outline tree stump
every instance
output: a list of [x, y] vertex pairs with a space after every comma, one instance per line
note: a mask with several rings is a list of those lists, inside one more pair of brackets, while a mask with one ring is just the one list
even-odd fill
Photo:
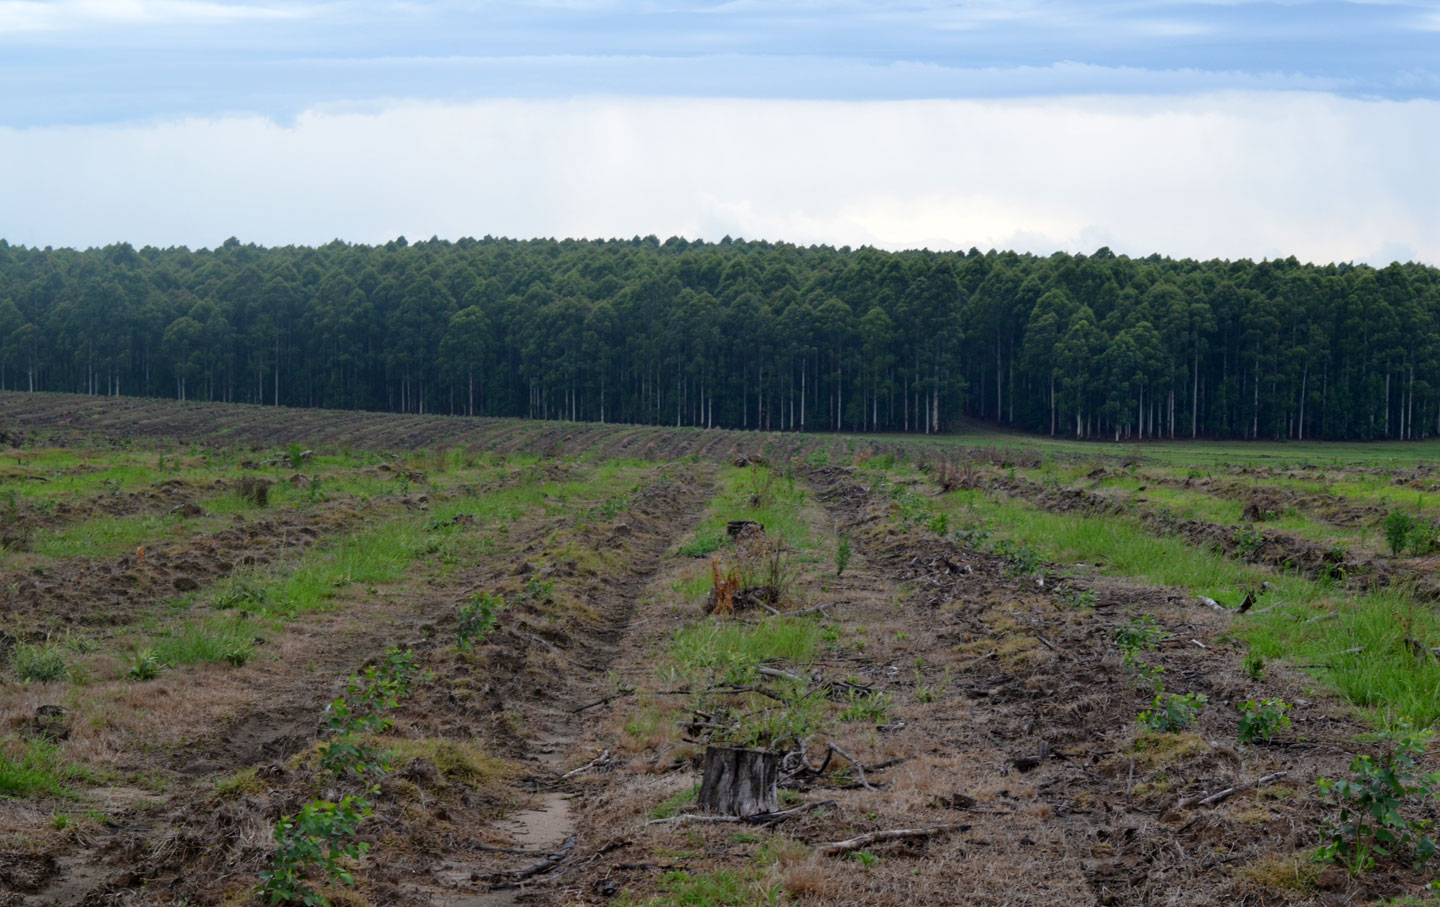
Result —
[[735, 520], [727, 522], [726, 532], [729, 538], [739, 540], [744, 535], [765, 535], [764, 525], [754, 520]]
[[780, 754], [759, 750], [710, 746], [705, 753], [703, 779], [697, 803], [703, 812], [741, 817], [777, 811], [779, 806], [777, 785], [780, 765]]

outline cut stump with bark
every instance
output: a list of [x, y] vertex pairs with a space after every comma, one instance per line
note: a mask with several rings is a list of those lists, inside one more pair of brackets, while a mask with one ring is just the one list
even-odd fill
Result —
[[780, 771], [780, 757], [778, 753], [740, 748], [711, 746], [706, 749], [702, 784], [698, 799], [699, 808], [708, 813], [741, 817], [776, 812], [779, 805], [777, 785]]

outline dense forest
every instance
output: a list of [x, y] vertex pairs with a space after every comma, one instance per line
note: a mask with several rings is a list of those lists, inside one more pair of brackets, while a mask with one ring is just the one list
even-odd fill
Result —
[[1440, 433], [1440, 270], [1418, 264], [1305, 266], [1292, 259], [1254, 262], [1057, 254], [892, 252], [726, 240], [518, 241], [490, 239], [270, 248], [229, 241], [212, 251], [115, 245], [82, 251], [0, 245], [0, 389], [146, 395], [286, 405], [784, 430], [941, 432], [962, 416], [1039, 432], [1087, 437], [1420, 438]]

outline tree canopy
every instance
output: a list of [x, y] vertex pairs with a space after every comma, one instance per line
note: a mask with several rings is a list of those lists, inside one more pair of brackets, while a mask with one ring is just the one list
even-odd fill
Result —
[[1089, 437], [1418, 438], [1440, 433], [1440, 271], [1424, 265], [1304, 265], [1292, 259], [1255, 262], [1058, 254], [897, 252], [725, 240], [709, 243], [649, 237], [610, 241], [477, 239], [265, 248], [230, 240], [216, 249], [156, 248], [35, 249], [0, 243], [0, 387], [306, 406], [784, 430], [940, 432], [962, 416], [1033, 431]]

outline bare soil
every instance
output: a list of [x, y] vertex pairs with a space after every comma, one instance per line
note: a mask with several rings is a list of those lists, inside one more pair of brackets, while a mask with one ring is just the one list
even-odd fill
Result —
[[[541, 455], [495, 487], [584, 474], [573, 453], [662, 461], [618, 508], [587, 505], [456, 530], [486, 534], [484, 554], [448, 570], [421, 563], [400, 583], [339, 590], [334, 608], [289, 622], [248, 665], [177, 668], [143, 684], [105, 679], [64, 702], [74, 749], [110, 774], [79, 785], [75, 798], [0, 799], [0, 905], [249, 904], [278, 820], [317, 796], [336, 797], [313, 762], [325, 706], [392, 645], [413, 650], [425, 675], [399, 707], [385, 741], [401, 755], [373, 798], [376, 810], [358, 837], [373, 848], [358, 867], [356, 888], [328, 891], [337, 904], [572, 904], [671, 896], [684, 882], [733, 874], [751, 904], [770, 894], [812, 904], [1356, 904], [1420, 891], [1426, 874], [1388, 866], [1355, 879], [1309, 860], [1331, 807], [1315, 790], [1316, 778], [1344, 776], [1367, 728], [1305, 676], [1272, 666], [1260, 680], [1246, 675], [1232, 628], [1245, 617], [1202, 608], [1178, 592], [1051, 564], [1041, 575], [1014, 576], [1007, 560], [908, 528], [863, 471], [802, 465], [817, 450], [838, 460], [908, 448], [755, 433], [547, 424], [0, 394], [0, 439], [9, 445], [122, 443], [126, 437], [161, 437], [200, 444], [405, 450], [439, 446]], [[702, 616], [676, 589], [692, 562], [677, 553], [714, 493], [716, 462], [788, 463], [810, 490], [803, 519], [817, 538], [848, 531], [856, 551], [843, 575], [811, 563], [782, 608], [811, 609], [829, 641], [807, 681], [816, 694], [874, 693], [889, 703], [881, 720], [843, 722], [784, 753], [786, 808], [809, 807], [770, 824], [650, 820], [658, 804], [695, 786], [707, 737], [700, 721], [647, 736], [634, 728], [644, 709], [685, 708], [689, 700], [656, 677], [672, 633]], [[398, 500], [341, 501], [302, 511], [276, 511], [115, 559], [79, 558], [41, 570], [12, 566], [0, 576], [0, 615], [23, 634], [65, 624], [100, 637], [152, 619], [187, 577], [201, 593], [242, 566], [285, 562], [332, 537], [408, 505]], [[1163, 671], [1168, 691], [1209, 697], [1195, 727], [1175, 734], [1141, 733], [1135, 718], [1151, 701], [1114, 645], [1115, 628], [1151, 615], [1169, 635], [1145, 660]], [[1292, 728], [1268, 745], [1237, 743], [1234, 705], [1266, 696], [1294, 703]], [[3, 683], [0, 734], [29, 734], [41, 706], [58, 704], [62, 685]], [[473, 652], [456, 649], [457, 607], [476, 593], [503, 594], [512, 604]], [[1056, 508], [1108, 513], [1116, 502], [1089, 491], [1057, 491], [1023, 480], [987, 479], [1000, 491]], [[1267, 530], [1257, 558], [1320, 570], [1335, 561], [1311, 542]], [[1234, 554], [1234, 528], [1140, 515], [1146, 525]], [[53, 520], [166, 507], [172, 494], [87, 502]], [[925, 464], [1032, 465], [1027, 454], [964, 451]], [[824, 845], [900, 828], [927, 832], [826, 855]], [[1200, 798], [1263, 778], [1272, 780], [1203, 806]], [[1344, 562], [1352, 577], [1385, 577], [1380, 565]], [[756, 621], [763, 605], [716, 621]]]

